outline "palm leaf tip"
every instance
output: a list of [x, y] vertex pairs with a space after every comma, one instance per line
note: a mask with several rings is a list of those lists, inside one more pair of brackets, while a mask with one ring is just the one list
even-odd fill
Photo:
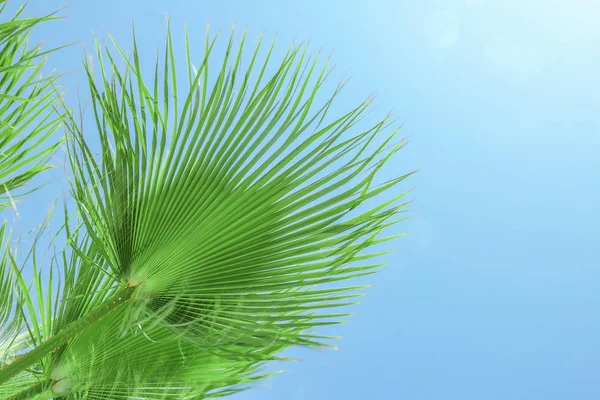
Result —
[[[372, 249], [387, 238], [381, 233], [405, 211], [404, 194], [396, 188], [410, 173], [382, 183], [376, 183], [380, 171], [404, 145], [395, 139], [398, 129], [391, 129], [389, 116], [366, 128], [363, 123], [371, 104], [367, 101], [341, 115], [331, 116], [331, 109], [342, 85], [320, 101], [330, 69], [309, 56], [305, 47], [292, 46], [277, 63], [273, 44], [262, 54], [262, 41], [251, 51], [247, 67], [241, 67], [246, 40], [244, 35], [236, 45], [233, 34], [227, 43], [223, 61], [217, 64], [211, 57], [217, 38], [206, 41], [204, 57], [195, 70], [189, 50], [185, 52], [185, 68], [175, 61], [173, 41], [169, 30], [164, 51], [148, 81], [140, 65], [134, 36], [134, 52], [129, 58], [114, 41], [115, 51], [97, 48], [99, 79], [86, 62], [95, 120], [102, 151], [96, 160], [80, 129], [71, 119], [69, 151], [74, 177], [72, 189], [92, 241], [103, 253], [112, 276], [135, 289], [126, 317], [134, 325], [139, 322], [162, 324], [195, 345], [222, 355], [273, 358], [272, 349], [298, 344], [320, 347], [326, 338], [306, 332], [310, 328], [339, 322], [341, 314], [325, 310], [346, 305], [355, 294], [352, 288], [339, 287], [337, 282], [369, 275], [379, 268]], [[124, 61], [126, 69], [117, 68]]]

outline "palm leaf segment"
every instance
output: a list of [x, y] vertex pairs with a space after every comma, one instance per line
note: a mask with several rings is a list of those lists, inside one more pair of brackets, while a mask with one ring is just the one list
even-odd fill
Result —
[[[67, 214], [63, 232], [70, 242], [76, 243], [77, 251], [62, 252], [54, 257], [49, 276], [44, 279], [36, 262], [37, 241], [46, 227], [42, 226], [29, 252], [34, 270], [33, 293], [29, 291], [21, 275], [16, 279], [22, 288], [19, 305], [15, 311], [28, 312], [27, 331], [0, 346], [7, 355], [4, 361], [11, 368], [51, 342], [78, 323], [81, 328], [59, 345], [55, 344], [28, 368], [10, 376], [10, 380], [0, 384], [0, 398], [8, 400], [45, 399], [119, 399], [132, 398], [155, 399], [192, 399], [220, 397], [243, 390], [252, 382], [270, 375], [257, 373], [261, 363], [248, 360], [228, 360], [200, 350], [193, 343], [185, 342], [164, 326], [145, 327], [144, 332], [137, 331], [124, 335], [123, 324], [127, 310], [122, 307], [126, 298], [121, 296], [122, 290], [115, 291], [114, 283], [103, 275], [99, 268], [90, 268], [89, 263], [101, 265], [103, 261], [88, 237], [70, 229]], [[10, 256], [5, 264], [0, 264], [3, 268], [12, 264], [15, 271], [22, 269]], [[56, 269], [63, 271], [57, 282], [52, 280]], [[106, 305], [111, 307], [110, 312], [103, 312]], [[283, 349], [272, 348], [273, 354]], [[89, 319], [95, 314], [102, 316]]]
[[[53, 106], [59, 95], [53, 86], [57, 77], [41, 77], [41, 70], [45, 62], [40, 58], [51, 51], [42, 51], [40, 46], [29, 47], [27, 39], [32, 28], [39, 23], [56, 18], [52, 16], [37, 18], [22, 18], [23, 6], [12, 19], [0, 23], [0, 211], [13, 203], [20, 194], [17, 190], [39, 173], [49, 168], [46, 162], [48, 158], [55, 150], [58, 144], [48, 145], [47, 141], [51, 138], [60, 125], [60, 118], [54, 113]], [[6, 0], [0, 0], [0, 18], [5, 10]]]

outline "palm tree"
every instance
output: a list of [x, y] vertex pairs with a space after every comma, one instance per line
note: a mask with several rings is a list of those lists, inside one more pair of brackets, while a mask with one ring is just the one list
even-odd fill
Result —
[[[19, 272], [23, 268], [8, 249], [0, 265], [3, 323], [15, 315], [21, 316], [8, 325], [0, 375], [0, 397], [14, 399], [166, 399], [222, 397], [245, 389], [252, 382], [272, 374], [260, 372], [267, 361], [285, 359], [280, 353], [289, 346], [334, 347], [330, 338], [310, 331], [316, 327], [340, 323], [349, 314], [334, 310], [354, 303], [363, 286], [337, 284], [373, 273], [382, 265], [373, 259], [381, 254], [374, 246], [398, 236], [381, 236], [384, 229], [404, 219], [405, 193], [396, 192], [396, 186], [410, 174], [376, 184], [377, 173], [403, 145], [389, 115], [368, 127], [363, 126], [372, 98], [343, 114], [331, 117], [333, 105], [345, 82], [320, 101], [330, 69], [318, 56], [311, 60], [306, 45], [292, 45], [279, 62], [274, 60], [275, 41], [264, 49], [263, 37], [249, 54], [249, 64], [243, 66], [242, 55], [247, 53], [245, 31], [236, 45], [235, 32], [230, 35], [214, 76], [208, 74], [215, 66], [211, 56], [218, 40], [207, 33], [204, 55], [196, 70], [186, 30], [183, 60], [177, 59], [169, 26], [164, 50], [151, 71], [142, 68], [134, 33], [132, 54], [128, 56], [111, 36], [112, 47], [96, 44], [93, 67], [90, 56], [85, 58], [96, 136], [90, 140], [73, 111], [62, 117], [66, 130], [73, 210], [65, 207], [62, 235], [67, 245], [51, 262], [49, 279], [43, 279], [35, 257], [30, 258], [35, 278], [29, 286]], [[35, 255], [35, 240], [29, 254]]]

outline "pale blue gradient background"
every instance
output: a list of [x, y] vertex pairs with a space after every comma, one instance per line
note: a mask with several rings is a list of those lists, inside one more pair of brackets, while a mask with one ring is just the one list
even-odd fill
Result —
[[[78, 0], [65, 11], [69, 18], [36, 35], [54, 45], [77, 40], [91, 45], [92, 29], [102, 38], [106, 27], [123, 45], [130, 45], [130, 25], [133, 17], [142, 49], [151, 60], [164, 27], [164, 15], [169, 11], [177, 38], [186, 19], [200, 44], [206, 21], [229, 32], [232, 23], [247, 27], [251, 44], [264, 29], [269, 39], [278, 31], [283, 48], [293, 40], [310, 40], [312, 49], [334, 50], [333, 62], [354, 77], [341, 102], [349, 107], [375, 91], [381, 112], [393, 107], [411, 141], [385, 173], [391, 175], [422, 168], [404, 187], [412, 187], [416, 217], [400, 227], [411, 234], [397, 242], [399, 250], [388, 259], [392, 264], [370, 280], [375, 284], [351, 321], [331, 331], [343, 335], [338, 352], [290, 351], [303, 362], [282, 365], [288, 372], [259, 384], [255, 390], [235, 396], [231, 400], [340, 399], [503, 399], [600, 399], [600, 266], [598, 259], [600, 180], [600, 26], [600, 2], [591, 0], [337, 1], [218, 1]], [[85, 92], [80, 46], [73, 46], [50, 60], [59, 71], [66, 71], [67, 100], [75, 105], [77, 85]], [[27, 219], [40, 221], [49, 200], [58, 195], [57, 189], [47, 189], [20, 209]], [[38, 15], [64, 5], [63, 0], [32, 0], [27, 12]]]

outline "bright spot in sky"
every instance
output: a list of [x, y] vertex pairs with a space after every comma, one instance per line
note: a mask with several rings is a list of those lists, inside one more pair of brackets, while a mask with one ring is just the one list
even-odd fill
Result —
[[433, 46], [442, 48], [443, 49], [451, 49], [457, 45], [459, 38], [459, 26], [457, 18], [450, 12], [443, 10], [437, 10], [428, 15], [426, 26], [429, 40]]
[[481, 7], [485, 6], [485, 0], [465, 0], [465, 5], [468, 7]]
[[[451, 7], [449, 3], [442, 8], [434, 9], [423, 15], [423, 19], [419, 21], [426, 43], [438, 54], [452, 54], [455, 60], [469, 62], [469, 68], [481, 69], [495, 75], [522, 79], [531, 79], [560, 64], [575, 63], [575, 59], [590, 53], [590, 47], [600, 42], [600, 24], [596, 21], [600, 13], [600, 0], [462, 0]], [[461, 51], [449, 52], [459, 46]]]
[[510, 75], [515, 77], [526, 78], [531, 76], [539, 72], [539, 64], [534, 49], [528, 48], [526, 46], [504, 38], [495, 38], [484, 45], [484, 57], [488, 70], [493, 73], [504, 75]]

